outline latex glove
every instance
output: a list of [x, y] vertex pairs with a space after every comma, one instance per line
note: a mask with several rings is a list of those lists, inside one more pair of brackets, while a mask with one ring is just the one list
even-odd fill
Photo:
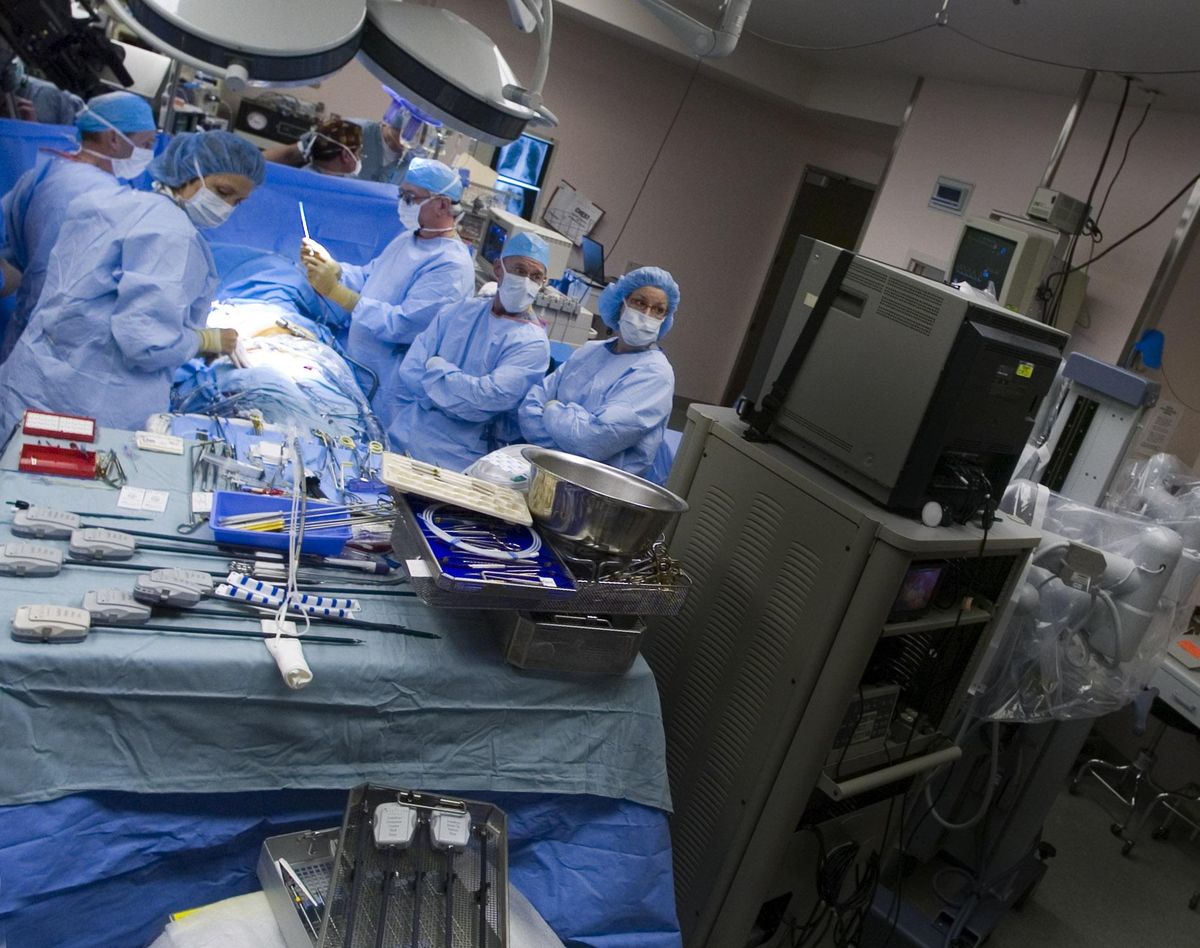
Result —
[[17, 112], [16, 118], [24, 121], [37, 122], [36, 108], [32, 100], [21, 97], [15, 97], [15, 101]]
[[250, 363], [242, 340], [238, 338], [230, 354], [231, 361], [236, 368], [250, 368]]
[[311, 238], [306, 238], [301, 239], [300, 252], [300, 258], [302, 263], [307, 266], [310, 262], [321, 262], [336, 263], [335, 259], [323, 245]]
[[238, 335], [236, 329], [226, 328], [207, 328], [202, 330], [197, 330], [200, 340], [198, 354], [205, 355], [220, 355], [232, 353], [238, 343]]
[[307, 258], [304, 263], [307, 279], [316, 292], [325, 297], [331, 297], [340, 285], [341, 267], [336, 261], [317, 260], [312, 258]]
[[434, 371], [439, 370], [444, 371], [448, 371], [455, 368], [449, 361], [436, 355], [429, 358], [425, 365], [426, 371]]

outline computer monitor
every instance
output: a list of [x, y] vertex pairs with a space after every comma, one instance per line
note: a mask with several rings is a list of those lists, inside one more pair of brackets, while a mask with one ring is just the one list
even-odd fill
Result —
[[582, 236], [580, 245], [584, 275], [593, 283], [603, 286], [606, 282], [604, 266], [604, 246], [588, 237]]
[[986, 290], [993, 285], [999, 304], [1010, 310], [1037, 318], [1041, 315], [1037, 302], [1037, 291], [1043, 280], [1054, 251], [1057, 236], [1034, 226], [1006, 221], [1002, 223], [983, 218], [968, 218], [963, 226], [951, 269], [949, 283], [965, 282], [980, 290]]
[[534, 234], [545, 240], [549, 246], [549, 258], [548, 277], [557, 280], [565, 269], [572, 244], [570, 240], [558, 233], [530, 222], [500, 208], [491, 207], [483, 225], [480, 239], [475, 255], [475, 267], [478, 278], [484, 282], [494, 279], [493, 266], [501, 251], [505, 242], [511, 235], [522, 232]]
[[511, 194], [505, 209], [528, 220], [532, 219], [535, 205], [546, 178], [554, 144], [552, 140], [529, 134], [522, 134], [514, 141], [495, 150], [491, 162], [491, 168], [497, 172], [496, 189]]

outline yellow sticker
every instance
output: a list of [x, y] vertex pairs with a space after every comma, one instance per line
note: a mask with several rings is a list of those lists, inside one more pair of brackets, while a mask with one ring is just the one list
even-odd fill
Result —
[[1019, 377], [1028, 379], [1032, 377], [1034, 370], [1034, 366], [1032, 363], [1024, 362], [1019, 362], [1015, 373]]

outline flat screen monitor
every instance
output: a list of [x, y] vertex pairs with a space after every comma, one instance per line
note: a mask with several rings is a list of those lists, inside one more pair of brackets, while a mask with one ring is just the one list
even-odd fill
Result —
[[494, 264], [508, 236], [508, 231], [504, 226], [490, 219], [481, 240], [479, 255], [489, 262]]
[[580, 245], [584, 275], [595, 284], [605, 285], [604, 258], [604, 246], [588, 237], [582, 236]]
[[965, 226], [951, 273], [950, 283], [966, 282], [978, 289], [986, 291], [991, 283], [998, 297], [1002, 294], [1005, 281], [1017, 253], [1017, 241], [971, 226]]

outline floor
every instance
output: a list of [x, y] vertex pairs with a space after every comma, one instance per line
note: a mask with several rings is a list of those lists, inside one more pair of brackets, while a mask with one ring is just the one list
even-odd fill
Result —
[[987, 942], [988, 948], [1125, 948], [1141, 944], [1158, 948], [1197, 948], [1200, 944], [1200, 911], [1188, 910], [1189, 896], [1200, 888], [1200, 841], [1191, 842], [1182, 824], [1167, 842], [1151, 840], [1149, 823], [1128, 857], [1120, 855], [1121, 843], [1109, 832], [1118, 804], [1097, 783], [1081, 785], [1079, 796], [1060, 794], [1046, 824], [1044, 836], [1058, 851], [1039, 887], [1021, 910], [1009, 913]]

